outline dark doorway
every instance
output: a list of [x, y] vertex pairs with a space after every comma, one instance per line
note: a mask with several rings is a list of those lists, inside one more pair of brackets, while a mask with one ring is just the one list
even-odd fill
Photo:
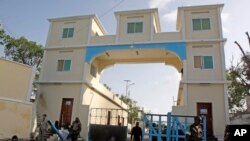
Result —
[[60, 119], [59, 124], [60, 122], [60, 126], [66, 125], [70, 125], [71, 123], [71, 118], [72, 114], [73, 104], [74, 99], [72, 98], [63, 98], [62, 101], [61, 110]]
[[206, 116], [206, 120], [207, 119], [206, 123], [207, 127], [207, 137], [213, 137], [213, 121], [212, 116], [213, 118], [212, 113], [212, 103], [197, 103], [197, 115], [204, 114], [205, 112]]
[[107, 125], [110, 125], [111, 115], [111, 111], [108, 111], [107, 120]]

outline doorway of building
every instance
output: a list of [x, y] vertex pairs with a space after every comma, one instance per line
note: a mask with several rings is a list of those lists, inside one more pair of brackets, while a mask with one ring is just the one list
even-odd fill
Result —
[[213, 137], [213, 125], [212, 110], [212, 103], [197, 103], [197, 115], [204, 114], [206, 114], [206, 118], [207, 120], [206, 119], [207, 131], [207, 137]]
[[63, 98], [62, 101], [61, 109], [60, 120], [59, 122], [60, 126], [66, 125], [70, 125], [71, 121], [72, 114], [73, 104], [74, 99], [72, 98]]

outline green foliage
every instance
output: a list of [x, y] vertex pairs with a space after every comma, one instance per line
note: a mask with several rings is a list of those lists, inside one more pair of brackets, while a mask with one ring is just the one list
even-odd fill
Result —
[[[40, 65], [42, 61], [43, 53], [43, 48], [42, 46], [37, 44], [36, 42], [30, 41], [24, 37], [16, 38], [12, 37], [7, 34], [6, 34], [4, 30], [0, 30], [0, 47], [4, 47], [5, 58], [10, 60], [18, 62], [24, 64], [32, 66], [35, 66], [37, 70], [36, 73], [35, 80], [37, 80], [39, 79]], [[33, 88], [35, 88], [37, 87], [35, 83], [33, 84]]]
[[243, 108], [244, 102], [244, 98], [245, 98], [244, 94], [245, 88], [241, 83], [240, 78], [239, 80], [241, 68], [237, 67], [231, 66], [227, 72], [227, 79], [232, 82], [230, 84], [228, 87], [228, 94], [229, 108], [232, 112], [243, 111], [242, 106]]
[[128, 121], [130, 123], [134, 123], [138, 118], [138, 113], [140, 109], [139, 106], [136, 105], [136, 101], [133, 100], [125, 96], [121, 95], [119, 96], [121, 97], [119, 97], [121, 101], [122, 101], [128, 105], [129, 118]]
[[[242, 53], [242, 56], [240, 62], [239, 62], [234, 66], [231, 62], [231, 65], [229, 69], [227, 71], [227, 80], [231, 81], [230, 85], [228, 87], [228, 92], [229, 108], [231, 112], [235, 113], [244, 111], [243, 106], [245, 103], [245, 96], [249, 95], [250, 97], [250, 53], [243, 50], [241, 46], [236, 42], [235, 42], [237, 46], [238, 46]], [[250, 44], [250, 39], [248, 33], [246, 33], [248, 37], [249, 42]]]
[[41, 62], [43, 54], [42, 46], [37, 44], [36, 42], [30, 41], [28, 40], [24, 37], [17, 38], [17, 39], [12, 37], [8, 35], [2, 30], [0, 32], [0, 43], [3, 45], [4, 49], [5, 56], [6, 58], [14, 61], [32, 66], [36, 66], [36, 68], [38, 68]]
[[8, 35], [4, 33], [6, 32], [4, 30], [0, 30], [0, 45], [4, 45], [4, 43]]

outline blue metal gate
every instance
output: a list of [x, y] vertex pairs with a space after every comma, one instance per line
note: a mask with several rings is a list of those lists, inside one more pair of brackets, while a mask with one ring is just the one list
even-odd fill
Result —
[[[171, 115], [170, 111], [167, 115], [153, 114], [144, 114], [143, 117], [143, 141], [145, 140], [154, 141], [167, 141], [165, 140], [172, 141], [185, 141], [186, 139], [186, 135], [189, 130], [189, 126], [193, 123], [194, 123], [194, 116], [193, 116]], [[206, 134], [206, 116], [202, 114], [203, 137], [203, 141], [207, 141]]]

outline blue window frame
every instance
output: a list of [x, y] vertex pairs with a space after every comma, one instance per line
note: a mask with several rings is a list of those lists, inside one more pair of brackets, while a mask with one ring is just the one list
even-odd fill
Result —
[[211, 56], [194, 56], [194, 68], [207, 69], [213, 69], [214, 67], [213, 61], [213, 57]]
[[70, 71], [71, 69], [71, 60], [58, 60], [57, 69], [57, 71]]

